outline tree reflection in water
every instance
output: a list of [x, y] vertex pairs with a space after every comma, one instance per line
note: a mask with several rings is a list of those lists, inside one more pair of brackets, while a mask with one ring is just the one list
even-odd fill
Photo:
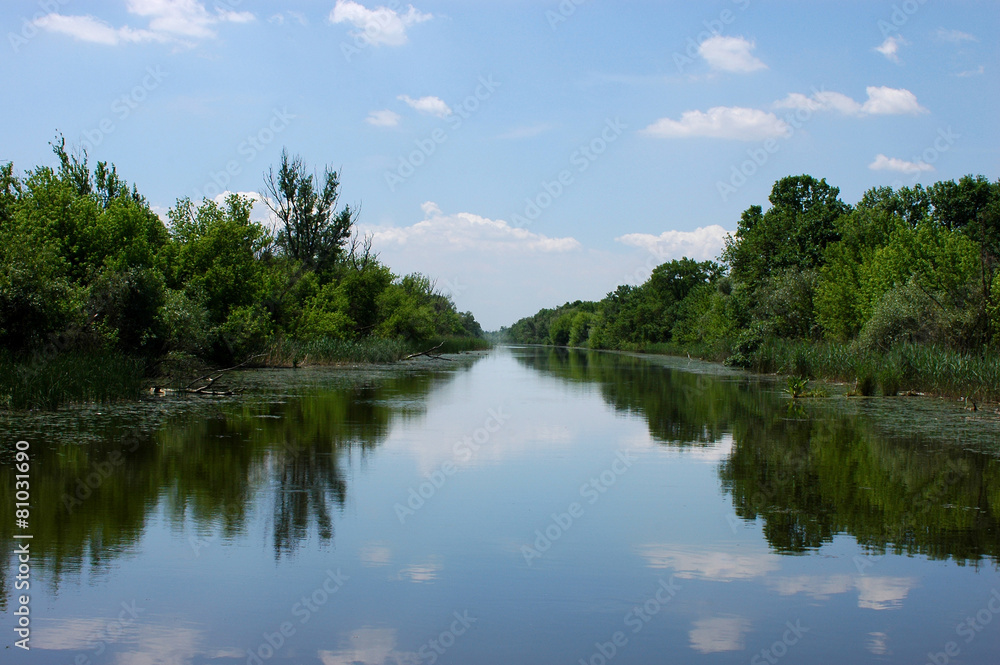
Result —
[[[875, 552], [890, 551], [973, 564], [985, 558], [1000, 564], [1000, 464], [996, 442], [996, 424], [986, 420], [967, 422], [961, 410], [939, 409], [929, 416], [921, 413], [916, 402], [873, 402], [842, 398], [791, 402], [776, 384], [735, 375], [721, 376], [674, 369], [662, 363], [628, 355], [536, 348], [518, 350], [517, 359], [524, 365], [570, 382], [597, 384], [605, 401], [616, 410], [644, 416], [652, 439], [673, 447], [707, 446], [732, 436], [732, 450], [718, 468], [722, 487], [731, 495], [736, 514], [746, 520], [762, 519], [764, 535], [776, 552], [796, 553], [816, 549], [844, 532]], [[972, 449], [971, 437], [994, 439], [985, 449]], [[869, 404], [887, 404], [896, 410], [867, 414]], [[966, 428], [958, 434], [952, 425]]]
[[[160, 512], [177, 529], [189, 522], [197, 533], [230, 540], [244, 533], [253, 510], [270, 511], [275, 558], [292, 553], [314, 531], [324, 544], [334, 541], [334, 514], [343, 507], [348, 489], [342, 466], [345, 455], [368, 453], [383, 441], [395, 421], [422, 415], [429, 394], [454, 378], [456, 372], [343, 370], [339, 371], [248, 373], [244, 379], [256, 387], [244, 397], [212, 401], [201, 398], [168, 398], [117, 407], [67, 409], [56, 413], [7, 414], [4, 429], [32, 442], [32, 566], [46, 573], [56, 593], [64, 577], [107, 575], [111, 562], [132, 550], [147, 526]], [[0, 476], [0, 502], [14, 503], [13, 473]], [[0, 546], [13, 552], [11, 520], [0, 521]], [[6, 603], [11, 583], [6, 566], [0, 566], [0, 602]], [[0, 454], [5, 469], [13, 461], [14, 439], [9, 439]], [[261, 506], [261, 498], [273, 497], [273, 505]]]

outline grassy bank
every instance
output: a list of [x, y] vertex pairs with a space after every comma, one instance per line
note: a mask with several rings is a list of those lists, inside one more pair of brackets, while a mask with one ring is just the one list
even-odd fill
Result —
[[923, 392], [948, 397], [968, 397], [978, 401], [1000, 401], [1000, 355], [994, 352], [984, 352], [980, 354], [964, 353], [933, 345], [899, 344], [886, 351], [860, 349], [857, 344], [814, 343], [802, 341], [767, 340], [751, 355], [749, 369], [763, 373], [779, 373], [811, 378], [821, 378], [856, 383], [856, 392], [863, 395], [893, 395], [907, 391]]
[[355, 341], [324, 338], [310, 341], [283, 339], [272, 343], [261, 360], [262, 365], [276, 367], [290, 367], [308, 365], [373, 364], [397, 362], [410, 354], [422, 352], [440, 345], [435, 352], [442, 354], [488, 349], [492, 346], [486, 339], [462, 337], [458, 338], [438, 338], [417, 342], [408, 342], [401, 340], [370, 338]]
[[[192, 356], [162, 358], [155, 368], [150, 368], [145, 360], [113, 351], [72, 352], [18, 356], [0, 353], [0, 409], [55, 409], [66, 403], [102, 403], [138, 399], [151, 385], [182, 386], [192, 377], [209, 372], [211, 368]], [[271, 343], [263, 355], [253, 359], [249, 366], [289, 367], [306, 365], [383, 364], [397, 362], [409, 355], [441, 345], [435, 352], [443, 354], [489, 349], [491, 344], [482, 338], [441, 338], [420, 342], [368, 338], [358, 341], [324, 339], [312, 341], [281, 340]]]
[[16, 409], [53, 409], [66, 402], [106, 402], [137, 399], [145, 387], [146, 365], [144, 360], [111, 351], [94, 351], [90, 352], [69, 352], [50, 355], [40, 354], [24, 357], [0, 356], [0, 407]]
[[[769, 338], [764, 340], [753, 350], [741, 354], [739, 364], [748, 370], [763, 374], [776, 374], [853, 383], [857, 394], [868, 396], [892, 396], [904, 392], [919, 392], [942, 396], [994, 402], [1000, 401], [1000, 353], [985, 351], [979, 354], [965, 353], [934, 345], [898, 344], [887, 351], [865, 349], [856, 343], [818, 342]], [[701, 359], [722, 362], [731, 355], [715, 346], [681, 346], [670, 344], [647, 344], [628, 349], [636, 352], [697, 357]]]

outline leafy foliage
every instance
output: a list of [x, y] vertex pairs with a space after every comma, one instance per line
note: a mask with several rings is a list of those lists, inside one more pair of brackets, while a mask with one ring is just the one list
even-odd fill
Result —
[[[459, 313], [450, 298], [438, 292], [429, 278], [419, 274], [398, 277], [371, 252], [371, 240], [352, 233], [355, 215], [348, 206], [338, 210], [340, 182], [336, 173], [327, 168], [322, 181], [307, 174], [302, 160], [283, 151], [277, 174], [272, 170], [267, 181], [272, 195], [268, 200], [280, 225], [276, 234], [264, 223], [252, 218], [253, 200], [232, 194], [223, 201], [179, 199], [164, 223], [135, 188], [119, 176], [115, 166], [100, 161], [92, 171], [85, 155], [68, 154], [62, 137], [52, 144], [58, 166], [40, 166], [20, 176], [10, 163], [0, 165], [0, 340], [0, 349], [9, 364], [59, 368], [58, 356], [122, 357], [131, 378], [135, 360], [140, 367], [153, 368], [166, 354], [179, 353], [225, 364], [260, 353], [283, 340], [300, 340], [324, 349], [324, 340], [351, 342], [375, 338], [417, 343], [434, 338], [482, 337], [483, 331], [470, 312]], [[103, 395], [87, 388], [67, 395]], [[28, 387], [17, 394], [37, 394]], [[65, 367], [88, 366], [74, 361]], [[34, 385], [25, 377], [21, 387]]]
[[[752, 205], [741, 216], [735, 233], [727, 238], [720, 264], [680, 259], [658, 266], [643, 285], [621, 285], [598, 303], [569, 303], [554, 310], [544, 309], [500, 332], [514, 342], [695, 354], [763, 372], [783, 371], [799, 376], [811, 375], [810, 366], [828, 376], [857, 381], [862, 393], [896, 394], [902, 385], [910, 390], [921, 386], [954, 392], [967, 380], [979, 391], [978, 373], [992, 373], [996, 367], [1000, 327], [1000, 283], [995, 278], [1000, 258], [1000, 182], [969, 176], [927, 187], [877, 188], [867, 191], [854, 208], [839, 200], [839, 189], [807, 175], [782, 178], [772, 187], [768, 209]], [[936, 381], [930, 371], [915, 372], [913, 348], [928, 348], [934, 363], [954, 379]], [[834, 362], [815, 362], [810, 347], [828, 354], [832, 343], [841, 344], [845, 354]], [[982, 368], [949, 370], [951, 359], [982, 355]], [[575, 335], [573, 329], [582, 312], [588, 313]]]

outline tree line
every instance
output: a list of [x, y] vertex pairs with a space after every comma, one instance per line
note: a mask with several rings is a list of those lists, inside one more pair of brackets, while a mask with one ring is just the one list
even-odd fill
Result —
[[1000, 184], [976, 175], [926, 186], [872, 188], [853, 206], [841, 201], [838, 188], [808, 175], [784, 177], [773, 185], [767, 209], [755, 204], [743, 212], [734, 233], [728, 236], [721, 256], [716, 261], [672, 260], [657, 267], [641, 286], [622, 285], [598, 302], [573, 302], [526, 317], [500, 332], [511, 342], [613, 349], [685, 352], [750, 368], [783, 369], [765, 361], [775, 348], [791, 343], [800, 356], [809, 345], [837, 345], [860, 354], [889, 355], [901, 347], [921, 346], [975, 355], [996, 351], [1000, 330], [1000, 281], [995, 280], [1000, 252]]
[[142, 359], [148, 365], [166, 356], [181, 354], [216, 363], [239, 361], [280, 340], [400, 340], [412, 342], [444, 337], [482, 337], [483, 331], [471, 313], [462, 311], [423, 274], [397, 275], [372, 252], [371, 237], [361, 237], [355, 227], [357, 211], [340, 205], [340, 175], [328, 168], [321, 174], [310, 174], [301, 159], [283, 151], [279, 166], [266, 172], [263, 199], [273, 212], [274, 227], [251, 219], [252, 199], [231, 193], [224, 201], [179, 199], [162, 220], [135, 186], [120, 177], [115, 166], [100, 161], [92, 170], [85, 155], [69, 154], [61, 137], [51, 145], [59, 163], [55, 167], [38, 166], [20, 175], [11, 163], [0, 164], [0, 358], [15, 361], [36, 358], [42, 348], [61, 353], [110, 351]]

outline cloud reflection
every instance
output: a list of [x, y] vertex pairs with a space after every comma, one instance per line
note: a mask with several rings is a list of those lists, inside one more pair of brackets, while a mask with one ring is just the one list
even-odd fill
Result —
[[779, 563], [777, 555], [765, 554], [748, 555], [717, 551], [708, 551], [674, 547], [660, 544], [652, 544], [638, 547], [639, 555], [646, 559], [648, 567], [656, 569], [673, 569], [677, 577], [685, 579], [698, 579], [725, 582], [751, 579], [779, 569]]
[[913, 578], [876, 576], [844, 575], [828, 576], [804, 576], [781, 578], [772, 581], [769, 585], [781, 595], [793, 595], [801, 593], [823, 600], [834, 594], [846, 593], [852, 590], [858, 590], [858, 607], [863, 609], [882, 610], [900, 609], [911, 588], [916, 586], [917, 581]]
[[397, 664], [419, 662], [414, 659], [415, 654], [395, 651], [396, 641], [396, 630], [388, 628], [361, 628], [351, 632], [347, 640], [347, 647], [337, 651], [319, 651], [317, 655], [323, 665], [384, 665], [388, 663]]
[[691, 648], [702, 654], [744, 650], [745, 646], [744, 638], [750, 627], [750, 622], [746, 619], [739, 617], [712, 617], [694, 622], [693, 627], [689, 634]]

